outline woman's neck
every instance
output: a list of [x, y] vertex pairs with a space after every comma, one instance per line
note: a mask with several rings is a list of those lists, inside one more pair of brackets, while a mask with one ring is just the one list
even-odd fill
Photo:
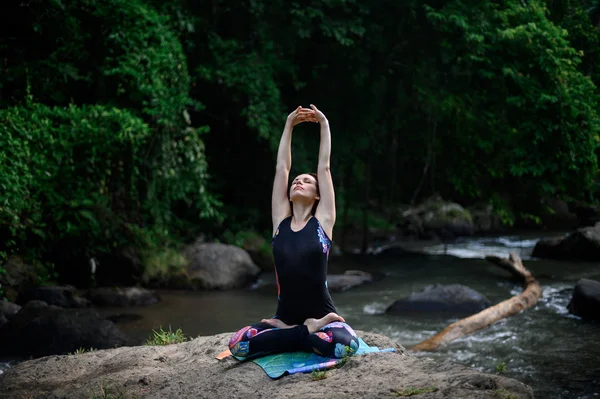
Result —
[[297, 223], [306, 223], [312, 216], [311, 209], [312, 211], [312, 206], [308, 207], [302, 204], [293, 204], [293, 220]]

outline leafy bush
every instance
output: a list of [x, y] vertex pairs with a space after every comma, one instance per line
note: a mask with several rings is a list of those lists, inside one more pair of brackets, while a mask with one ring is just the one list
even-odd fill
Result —
[[2, 187], [0, 213], [0, 251], [13, 252], [34, 247], [43, 252], [59, 246], [89, 256], [91, 251], [107, 251], [137, 239], [130, 226], [144, 221], [142, 203], [146, 182], [140, 174], [146, 142], [151, 137], [151, 130], [142, 120], [128, 112], [109, 107], [91, 106], [60, 108], [34, 104], [24, 107], [13, 107], [0, 111], [0, 183]]
[[[176, 222], [172, 214], [175, 204], [181, 214], [194, 221], [220, 216], [216, 210], [218, 203], [206, 192], [207, 166], [204, 154], [204, 143], [199, 136], [209, 130], [206, 126], [193, 128], [186, 108], [199, 106], [189, 96], [190, 79], [185, 56], [176, 34], [169, 29], [166, 19], [141, 0], [79, 0], [70, 2], [32, 2], [15, 7], [10, 14], [19, 22], [5, 38], [0, 39], [0, 47], [9, 59], [0, 82], [0, 106], [22, 105], [30, 95], [37, 102], [51, 105], [100, 104], [126, 110], [145, 121], [149, 128], [143, 152], [138, 154], [142, 158], [136, 167], [146, 181], [143, 205], [154, 219], [164, 224]], [[21, 51], [32, 48], [36, 51]]]

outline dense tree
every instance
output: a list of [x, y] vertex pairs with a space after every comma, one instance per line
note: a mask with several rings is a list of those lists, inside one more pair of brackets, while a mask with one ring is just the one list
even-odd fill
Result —
[[[14, 216], [24, 220], [23, 208], [16, 199], [25, 192], [50, 194], [61, 188], [49, 184], [41, 174], [9, 173], [15, 158], [26, 171], [33, 166], [19, 151], [33, 151], [26, 137], [51, 122], [58, 135], [69, 149], [89, 133], [86, 143], [108, 152], [107, 161], [125, 151], [103, 135], [110, 125], [116, 135], [127, 126], [135, 126], [138, 136], [123, 165], [135, 194], [128, 195], [108, 186], [104, 204], [128, 225], [186, 239], [201, 230], [216, 235], [248, 229], [269, 231], [269, 209], [275, 150], [287, 111], [313, 102], [329, 116], [333, 135], [332, 171], [337, 191], [340, 225], [366, 224], [370, 209], [391, 209], [403, 203], [416, 203], [435, 193], [466, 203], [489, 202], [509, 221], [541, 214], [541, 197], [594, 201], [596, 193], [598, 134], [598, 11], [595, 2], [435, 0], [388, 1], [324, 0], [307, 4], [260, 0], [244, 1], [232, 5], [224, 1], [93, 0], [35, 2], [13, 3], [8, 35], [0, 39], [4, 72], [0, 78], [0, 102], [4, 120], [19, 120], [15, 127], [7, 123], [2, 178], [20, 190], [1, 210], [4, 224]], [[293, 135], [294, 173], [315, 169], [319, 129], [303, 125]], [[78, 167], [89, 167], [89, 192], [96, 192], [105, 178], [98, 166], [75, 157]], [[8, 242], [35, 235], [33, 223], [2, 230]], [[93, 126], [83, 129], [78, 119], [91, 114], [109, 118], [94, 118]], [[84, 246], [90, 254], [100, 248], [91, 237]], [[48, 215], [44, 202], [36, 202], [40, 214]], [[119, 112], [124, 119], [111, 126]], [[23, 116], [28, 113], [34, 116], [28, 123]], [[117, 210], [115, 203], [131, 204]]]

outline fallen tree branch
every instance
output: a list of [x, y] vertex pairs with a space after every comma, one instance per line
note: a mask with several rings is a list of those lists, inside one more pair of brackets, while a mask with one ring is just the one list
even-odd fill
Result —
[[447, 326], [444, 330], [430, 338], [414, 346], [410, 349], [414, 351], [432, 351], [452, 341], [489, 326], [497, 321], [513, 315], [534, 305], [538, 301], [542, 294], [542, 288], [529, 271], [524, 267], [520, 258], [514, 253], [510, 253], [508, 260], [494, 256], [487, 256], [486, 260], [498, 265], [523, 280], [524, 291], [520, 294], [486, 309], [478, 313], [458, 321]]

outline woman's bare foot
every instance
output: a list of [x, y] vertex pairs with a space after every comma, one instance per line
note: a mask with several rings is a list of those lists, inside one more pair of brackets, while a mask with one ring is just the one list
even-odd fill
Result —
[[306, 325], [310, 334], [314, 333], [318, 331], [326, 325], [335, 321], [345, 322], [344, 318], [332, 312], [323, 317], [324, 318], [318, 319], [310, 318], [305, 320], [304, 325]]
[[296, 327], [293, 325], [291, 326], [278, 319], [272, 318], [270, 319], [262, 319], [261, 322], [269, 324], [276, 328], [284, 329]]

